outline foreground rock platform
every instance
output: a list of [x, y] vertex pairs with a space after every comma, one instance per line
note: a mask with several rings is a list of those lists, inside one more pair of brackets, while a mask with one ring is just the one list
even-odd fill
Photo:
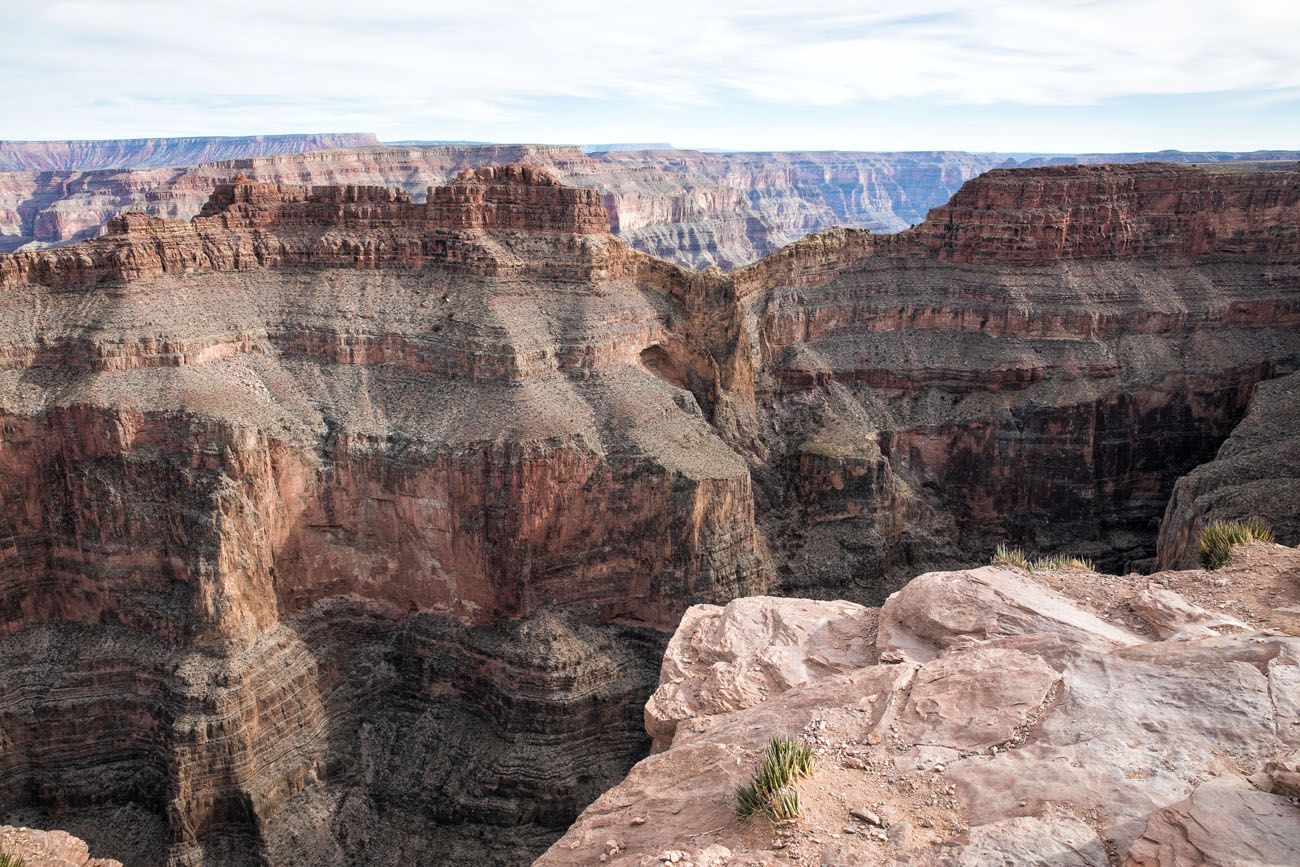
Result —
[[84, 841], [62, 831], [51, 831], [9, 826], [0, 826], [0, 853], [19, 859], [25, 867], [123, 867], [117, 860], [90, 858], [88, 847]]
[[[767, 648], [749, 645], [749, 621], [807, 623], [807, 601], [766, 597], [733, 601], [721, 612], [694, 608], [669, 646], [661, 683], [646, 716], [674, 695], [679, 718], [670, 745], [636, 765], [625, 781], [600, 797], [536, 864], [701, 865], [854, 864], [926, 865], [1049, 864], [1059, 867], [1290, 864], [1300, 852], [1300, 806], [1293, 767], [1300, 740], [1300, 628], [1274, 629], [1227, 612], [1300, 601], [1300, 550], [1258, 543], [1236, 552], [1227, 588], [1203, 571], [1106, 578], [1078, 569], [1041, 574], [996, 567], [922, 575], [885, 601], [876, 631], [856, 608], [821, 608], [824, 629], [781, 632], [797, 640], [780, 651], [790, 672], [804, 647], [802, 677], [775, 688]], [[806, 818], [785, 825], [735, 819], [734, 787], [746, 781], [771, 736], [799, 735], [816, 748], [818, 772], [799, 785]], [[858, 639], [873, 636], [880, 662], [849, 671], [820, 667], [831, 633]], [[1169, 587], [1216, 588], [1220, 609], [1202, 608]], [[1270, 569], [1285, 575], [1283, 587], [1251, 585], [1251, 570]]]

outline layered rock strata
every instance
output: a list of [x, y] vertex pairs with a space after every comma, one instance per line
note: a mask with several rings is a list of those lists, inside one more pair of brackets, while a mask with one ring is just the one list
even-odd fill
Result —
[[309, 151], [372, 146], [379, 143], [372, 133], [326, 133], [230, 137], [210, 136], [163, 138], [47, 141], [0, 140], [0, 172], [84, 171], [106, 169], [155, 168], [192, 165], [203, 162], [297, 153]]
[[[623, 783], [600, 797], [536, 865], [673, 863], [706, 867], [801, 863], [914, 865], [1049, 864], [1065, 867], [1289, 863], [1300, 848], [1300, 804], [1290, 786], [1300, 732], [1300, 636], [1197, 606], [1169, 585], [1233, 611], [1300, 602], [1300, 551], [1258, 544], [1236, 553], [1225, 589], [1205, 571], [1116, 577], [990, 568], [923, 575], [889, 598], [878, 613], [878, 633], [863, 632], [861, 610], [821, 608], [829, 628], [874, 641], [874, 656], [855, 669], [822, 668], [823, 631], [789, 631], [785, 655], [804, 663], [803, 677], [773, 688], [764, 649], [750, 642], [748, 621], [805, 619], [808, 601], [770, 598], [738, 600], [722, 610], [689, 611], [665, 658], [660, 687], [647, 715], [669, 696], [681, 697], [683, 672], [711, 671], [691, 700], [675, 702], [679, 719], [667, 749], [640, 762]], [[799, 784], [804, 816], [785, 826], [736, 820], [734, 788], [746, 781], [770, 737], [797, 734], [814, 747], [817, 773]], [[1254, 579], [1281, 572], [1283, 581], [1260, 592]], [[1147, 598], [1155, 592], [1179, 604], [1154, 609]]]
[[[831, 586], [869, 603], [883, 598], [879, 575], [907, 576], [913, 564], [966, 563], [1006, 540], [1044, 553], [1072, 549], [1117, 570], [1153, 557], [1156, 528], [1175, 480], [1209, 458], [1242, 417], [1258, 382], [1294, 369], [1300, 359], [1299, 172], [1150, 166], [993, 171], [972, 182], [918, 228], [892, 236], [837, 230], [812, 236], [734, 274], [761, 356], [754, 369], [765, 474], [760, 473], [769, 534], [780, 541], [791, 592], [818, 595]], [[858, 577], [876, 586], [872, 596], [851, 589]]]
[[839, 225], [892, 233], [922, 221], [929, 209], [944, 204], [968, 179], [995, 167], [1065, 163], [1185, 162], [1294, 161], [1300, 158], [1295, 152], [1118, 154], [1026, 158], [958, 152], [814, 152], [710, 153], [676, 150], [647, 150], [588, 153], [576, 147], [525, 145], [467, 145], [355, 147], [324, 150], [330, 142], [313, 140], [318, 152], [301, 142], [272, 149], [276, 136], [246, 143], [216, 141], [233, 159], [198, 164], [180, 157], [189, 151], [161, 148], [167, 159], [146, 162], [154, 168], [104, 169], [106, 157], [127, 146], [121, 142], [87, 143], [86, 157], [78, 161], [48, 159], [21, 172], [0, 172], [0, 251], [57, 245], [97, 235], [122, 210], [137, 210], [165, 218], [188, 218], [197, 214], [214, 188], [239, 174], [258, 181], [306, 185], [343, 184], [399, 187], [420, 202], [428, 185], [443, 185], [462, 169], [517, 161], [546, 168], [570, 184], [599, 190], [614, 232], [638, 249], [694, 268], [714, 264], [729, 268], [747, 264], [808, 233]]
[[[670, 342], [682, 305], [665, 283], [683, 276], [609, 238], [599, 197], [527, 166], [470, 171], [420, 205], [389, 189], [240, 184], [222, 188], [191, 225], [128, 214], [96, 242], [1, 260], [0, 498], [5, 544], [0, 570], [1, 811], [80, 833], [127, 864], [519, 863], [540, 850], [646, 749], [640, 707], [653, 684], [666, 630], [692, 599], [725, 599], [765, 587], [769, 575], [745, 462], [712, 430], [695, 398], [642, 364], [642, 352]], [[127, 820], [103, 821], [123, 804], [137, 809]]]
[[[579, 811], [651, 746], [640, 719], [665, 639], [687, 606], [780, 588], [877, 604], [919, 565], [981, 561], [1001, 539], [1120, 563], [1152, 557], [1156, 525], [1175, 480], [1210, 457], [1241, 418], [1257, 384], [1300, 361], [1300, 171], [1166, 166], [1057, 168], [985, 174], [915, 229], [888, 237], [847, 229], [816, 234], [742, 270], [692, 272], [633, 250], [608, 232], [606, 201], [532, 165], [467, 169], [422, 198], [386, 186], [237, 182], [219, 186], [189, 224], [126, 213], [102, 239], [0, 257], [0, 713], [2, 809], [19, 822], [67, 829], [127, 864], [517, 863], [542, 850]], [[816, 633], [828, 642], [817, 672], [860, 672], [877, 651], [824, 622], [849, 616], [872, 628], [864, 609], [811, 606], [771, 633], [777, 649]], [[797, 652], [773, 651], [755, 666], [770, 693], [807, 677]], [[688, 689], [659, 701], [655, 739], [679, 738]]]
[[1300, 544], [1300, 373], [1262, 383], [1252, 399], [1248, 413], [1217, 452], [1213, 460], [1196, 468], [1177, 482], [1162, 522], [1159, 539], [1159, 562], [1162, 568], [1189, 568], [1196, 565], [1199, 532], [1215, 521], [1262, 520], [1272, 531], [1276, 541], [1290, 545]]
[[694, 152], [618, 152], [589, 155], [576, 147], [489, 145], [347, 149], [207, 163], [188, 168], [0, 173], [0, 251], [51, 246], [99, 234], [117, 212], [128, 208], [167, 218], [189, 218], [199, 211], [215, 187], [239, 174], [258, 181], [312, 185], [331, 184], [397, 186], [421, 202], [427, 186], [444, 184], [462, 169], [517, 161], [548, 169], [567, 183], [598, 190], [614, 231], [638, 249], [691, 266], [714, 264], [730, 267], [749, 262], [807, 233], [837, 224], [892, 231], [919, 221], [929, 207], [943, 203], [964, 181], [1000, 162], [996, 156], [953, 153], [911, 154], [706, 154]]

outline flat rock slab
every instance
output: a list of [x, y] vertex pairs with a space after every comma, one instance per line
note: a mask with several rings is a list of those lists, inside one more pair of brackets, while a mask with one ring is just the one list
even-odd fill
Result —
[[1194, 867], [1200, 865], [1293, 865], [1300, 861], [1300, 810], [1287, 798], [1255, 791], [1207, 785], [1200, 788], [1187, 799], [1156, 812], [1148, 819], [1144, 833], [1129, 849], [1124, 865], [1128, 867]]

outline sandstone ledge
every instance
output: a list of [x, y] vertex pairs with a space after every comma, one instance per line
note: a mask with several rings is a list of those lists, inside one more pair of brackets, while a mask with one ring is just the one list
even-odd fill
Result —
[[20, 858], [25, 867], [123, 867], [119, 861], [106, 859], [91, 858], [86, 842], [63, 831], [46, 831], [22, 827], [0, 826], [0, 853]]
[[[660, 688], [646, 712], [650, 721], [672, 695], [677, 721], [669, 747], [639, 763], [625, 781], [598, 799], [536, 864], [694, 865], [861, 864], [923, 865], [1050, 864], [1062, 867], [1288, 863], [1300, 848], [1300, 812], [1292, 785], [1300, 722], [1300, 630], [1270, 629], [1195, 605], [1168, 587], [1211, 582], [1200, 572], [1118, 577], [1069, 570], [1043, 575], [990, 567], [920, 576], [884, 604], [874, 648], [883, 662], [845, 671], [817, 667], [833, 634], [840, 651], [869, 634], [863, 610], [768, 596], [690, 611], [669, 647]], [[746, 781], [765, 742], [777, 734], [798, 734], [816, 747], [817, 776], [801, 785], [806, 819], [783, 827], [759, 820], [741, 826], [734, 817], [734, 786]], [[1263, 589], [1279, 607], [1300, 599], [1300, 550], [1259, 544], [1239, 551], [1239, 569], [1267, 567], [1288, 576], [1286, 587]], [[1219, 598], [1226, 606], [1258, 610], [1248, 570]], [[755, 624], [810, 623], [810, 604], [821, 618], [821, 629], [759, 630], [766, 643], [742, 632]], [[800, 646], [807, 666], [783, 693], [766, 694], [780, 681], [772, 673], [796, 670]], [[778, 635], [788, 640], [779, 650], [765, 645]]]

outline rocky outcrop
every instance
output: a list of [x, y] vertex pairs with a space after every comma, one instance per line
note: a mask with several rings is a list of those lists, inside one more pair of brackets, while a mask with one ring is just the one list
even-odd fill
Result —
[[119, 861], [104, 859], [92, 859], [89, 855], [89, 850], [85, 842], [62, 831], [46, 831], [8, 826], [0, 826], [0, 854], [15, 858], [26, 867], [122, 867]]
[[700, 605], [691, 607], [680, 622], [664, 659], [658, 688], [645, 707], [646, 729], [660, 750], [672, 743], [677, 724], [683, 719], [728, 712], [753, 705], [764, 698], [839, 672], [854, 670], [875, 661], [875, 612], [853, 603], [794, 600], [779, 604], [767, 597], [744, 597], [722, 606]]
[[1292, 374], [1261, 384], [1250, 404], [1249, 411], [1218, 451], [1213, 460], [1198, 467], [1177, 482], [1160, 527], [1159, 560], [1162, 568], [1188, 568], [1196, 565], [1199, 532], [1214, 521], [1260, 519], [1271, 528], [1276, 540], [1284, 544], [1300, 544], [1300, 374]]
[[[1276, 864], [1288, 863], [1299, 845], [1300, 805], [1274, 782], [1300, 738], [1300, 637], [1242, 623], [1242, 631], [1159, 640], [1130, 603], [1154, 586], [1216, 587], [1209, 572], [1120, 577], [985, 568], [923, 575], [889, 598], [879, 611], [878, 662], [852, 671], [816, 669], [823, 633], [806, 632], [784, 652], [803, 646], [813, 677], [776, 694], [752, 689], [768, 680], [758, 647], [698, 684], [667, 749], [641, 761], [621, 784], [600, 797], [537, 863], [541, 867], [585, 863], [729, 865], [791, 863], [924, 865], [1035, 864], [1073, 865]], [[746, 781], [758, 753], [773, 736], [795, 734], [815, 747], [817, 773], [799, 784], [804, 818], [776, 827], [761, 817], [743, 825], [736, 819], [734, 786]], [[1231, 568], [1241, 572], [1219, 601], [1235, 608], [1300, 600], [1300, 551], [1272, 544], [1239, 551]], [[702, 654], [734, 653], [748, 637], [742, 626], [719, 630], [709, 611], [688, 613], [665, 658], [661, 692]], [[746, 620], [800, 617], [808, 601], [767, 598], [744, 600], [754, 611]], [[1287, 573], [1283, 594], [1250, 584], [1250, 570], [1263, 564]], [[826, 627], [860, 635], [861, 613], [848, 607]]]
[[1158, 811], [1149, 818], [1143, 834], [1131, 847], [1124, 862], [1127, 867], [1152, 867], [1156, 865], [1285, 864], [1300, 851], [1300, 825], [1296, 821], [1296, 807], [1293, 800], [1277, 795], [1222, 786], [1206, 786], [1198, 789], [1185, 800]]
[[[999, 539], [1121, 563], [1152, 557], [1157, 519], [1175, 480], [1210, 456], [1240, 419], [1258, 383], [1300, 361], [1294, 216], [1300, 171], [1182, 167], [1052, 169], [980, 179], [924, 225], [891, 237], [841, 228], [807, 238], [744, 270], [691, 272], [639, 252], [609, 233], [605, 196], [532, 164], [463, 169], [424, 196], [362, 180], [331, 186], [241, 178], [218, 186], [190, 223], [126, 213], [100, 239], [0, 257], [0, 728], [2, 732], [0, 813], [79, 834], [98, 851], [131, 864], [515, 863], [543, 850], [580, 811], [652, 746], [641, 717], [666, 637], [687, 608], [781, 588], [878, 604], [921, 564], [937, 567], [983, 561]], [[680, 662], [649, 714], [660, 744], [706, 733], [692, 706], [725, 720], [762, 695], [805, 695], [810, 709], [853, 686], [855, 725], [899, 725], [916, 744], [968, 753], [1015, 740], [1062, 677], [1065, 649], [1080, 656], [1079, 699], [1114, 714], [1105, 680], [1160, 683], [1176, 666], [1142, 668], [1157, 627], [1108, 624], [1003, 573], [963, 572], [951, 617], [898, 596], [872, 643], [873, 612], [848, 603], [810, 604], [776, 617], [738, 605], [692, 615], [702, 631], [754, 630], [766, 651], [740, 641]], [[1224, 641], [1181, 663], [1245, 697], [1260, 691], [1247, 675], [1292, 651], [1270, 639], [1249, 643], [1201, 597], [1175, 586], [1191, 609], [1155, 593], [1142, 610], [1172, 636]], [[1036, 835], [1051, 845], [1082, 847], [1078, 822], [1037, 812], [980, 833], [989, 852]], [[1123, 816], [1143, 817], [1191, 791], [1170, 783], [1160, 793], [1134, 788]], [[1234, 749], [1251, 758], [1274, 745], [1253, 728]], [[685, 761], [697, 770], [736, 755], [710, 747]], [[1005, 616], [968, 616], [973, 605], [1002, 606]], [[970, 672], [945, 668], [970, 646]], [[1098, 749], [1131, 750], [1088, 729]], [[734, 692], [701, 685], [745, 675]], [[1066, 771], [1034, 766], [1045, 787]], [[1064, 729], [1042, 744], [1070, 748]], [[969, 784], [996, 793], [998, 775]]]
[[372, 133], [345, 133], [341, 134], [269, 135], [234, 137], [201, 136], [197, 137], [55, 141], [0, 141], [0, 172], [83, 171], [109, 169], [152, 168], [193, 165], [201, 162], [298, 153], [308, 151], [371, 146], [380, 144]]

